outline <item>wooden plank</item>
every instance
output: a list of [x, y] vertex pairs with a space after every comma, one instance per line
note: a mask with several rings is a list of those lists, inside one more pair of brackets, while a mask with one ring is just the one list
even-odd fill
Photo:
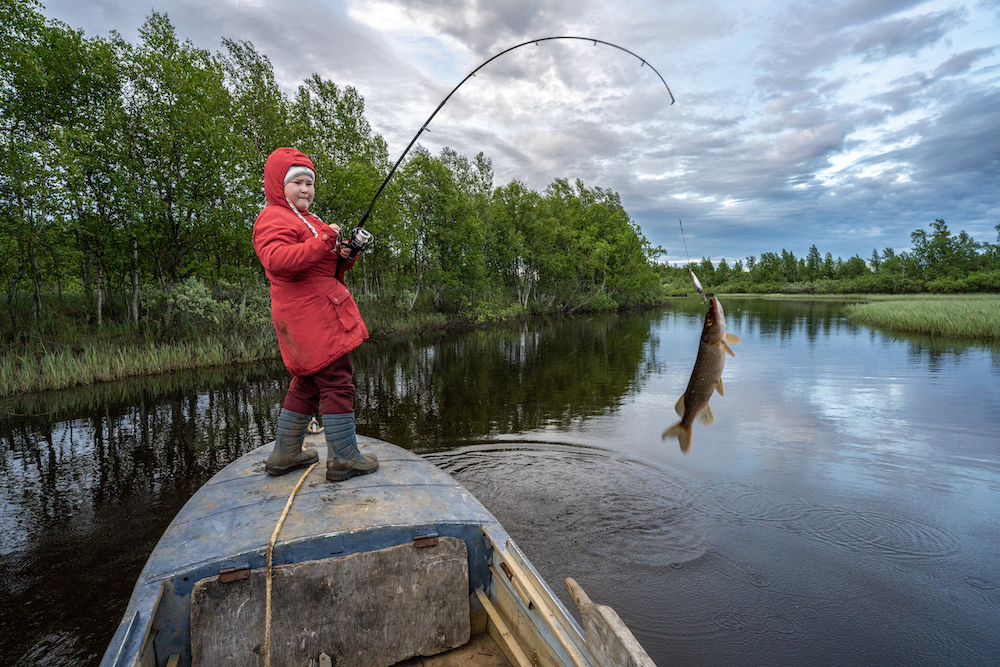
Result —
[[527, 558], [520, 549], [512, 540], [508, 540], [508, 546], [504, 554], [508, 561], [508, 568], [511, 560], [520, 567], [525, 578], [541, 596], [545, 599], [561, 626], [577, 645], [585, 645], [585, 639], [576, 624], [572, 621], [564, 607], [540, 578], [529, 563]]
[[493, 582], [490, 599], [526, 655], [530, 656], [533, 667], [567, 667], [567, 661], [557, 650], [554, 640], [543, 634], [544, 625], [534, 612], [529, 612], [514, 591], [509, 581], [497, 575]]
[[488, 614], [490, 621], [487, 629], [495, 629], [490, 634], [512, 665], [520, 667], [533, 667], [529, 661], [500, 615], [482, 589], [477, 589], [476, 594]]
[[614, 610], [610, 607], [593, 603], [579, 584], [573, 578], [567, 578], [564, 582], [565, 587], [579, 610], [582, 618], [588, 647], [602, 665], [627, 665], [631, 667], [656, 667], [652, 660]]
[[[536, 610], [552, 632], [572, 663], [576, 667], [591, 667], [591, 662], [581, 652], [579, 643], [566, 630], [563, 623], [552, 609], [547, 600], [548, 595], [542, 595], [535, 586], [534, 582], [529, 580], [521, 566], [511, 557], [505, 561], [514, 573], [515, 578], [519, 578], [530, 598], [535, 604]], [[585, 641], [581, 636], [581, 642]]]
[[[276, 665], [314, 664], [320, 652], [326, 652], [338, 667], [365, 667], [378, 664], [391, 665], [415, 655], [433, 655], [466, 643], [470, 636], [470, 608], [467, 548], [462, 538], [442, 537], [436, 547], [417, 549], [410, 543], [375, 551], [278, 567], [273, 572], [271, 662]], [[191, 645], [193, 666], [259, 667], [261, 657], [254, 651], [264, 639], [265, 599], [265, 571], [254, 569], [246, 580], [222, 584], [213, 576], [196, 583], [191, 598]]]

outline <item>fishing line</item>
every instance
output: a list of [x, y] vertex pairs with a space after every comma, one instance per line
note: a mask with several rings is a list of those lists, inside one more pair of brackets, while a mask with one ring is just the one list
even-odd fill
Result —
[[642, 67], [648, 66], [656, 75], [664, 85], [671, 100], [671, 105], [675, 103], [675, 99], [665, 80], [652, 64], [628, 49], [612, 43], [595, 38], [576, 36], [553, 36], [530, 40], [516, 45], [500, 52], [482, 63], [473, 70], [456, 86], [451, 91], [431, 114], [404, 150], [388, 174], [376, 193], [368, 207], [360, 219], [354, 234], [361, 230], [369, 216], [375, 203], [409, 151], [419, 138], [423, 132], [428, 131], [428, 126], [435, 116], [451, 98], [458, 89], [484, 67], [495, 60], [516, 49], [529, 45], [537, 45], [541, 42], [556, 40], [576, 40], [593, 42], [594, 46], [602, 44], [624, 52], [636, 58], [642, 63]]
[[679, 219], [679, 222], [682, 236], [682, 240], [684, 243], [685, 253], [689, 266], [691, 262], [686, 244], [686, 239], [684, 234], [683, 225], [681, 219]]
[[686, 240], [681, 219], [679, 217], [679, 221], [683, 243], [684, 241], [685, 253], [687, 258], [689, 270], [693, 283], [697, 291], [702, 298], [703, 301], [707, 301], [707, 298], [700, 283], [692, 269], [690, 267], [691, 263], [686, 244]]

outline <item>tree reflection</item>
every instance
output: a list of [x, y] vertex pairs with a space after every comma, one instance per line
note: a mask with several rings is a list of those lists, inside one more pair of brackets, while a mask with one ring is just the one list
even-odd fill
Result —
[[424, 344], [408, 343], [394, 346], [364, 347], [354, 356], [359, 427], [365, 433], [421, 451], [447, 449], [467, 440], [523, 432], [547, 426], [563, 429], [579, 418], [600, 414], [619, 405], [625, 395], [638, 388], [656, 363], [656, 345], [650, 345], [650, 313], [639, 313], [537, 322]]
[[38, 396], [6, 406], [8, 417], [0, 423], [0, 463], [5, 479], [0, 498], [0, 653], [14, 664], [60, 664], [96, 664], [126, 605], [133, 583], [159, 536], [182, 505], [212, 474], [237, 457], [273, 438], [279, 404], [287, 384], [287, 375], [273, 366], [178, 375]]

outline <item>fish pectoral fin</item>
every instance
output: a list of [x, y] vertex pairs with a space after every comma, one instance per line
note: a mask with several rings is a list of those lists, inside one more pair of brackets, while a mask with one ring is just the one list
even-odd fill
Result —
[[734, 353], [725, 340], [720, 340], [719, 343], [723, 348], [730, 356], [735, 357]]
[[734, 334], [726, 334], [726, 342], [730, 345], [740, 345], [741, 341], [740, 337]]
[[720, 396], [724, 396], [723, 386], [721, 378], [716, 382], [715, 389], [718, 392]]
[[697, 418], [700, 423], [707, 425], [714, 423], [714, 416], [711, 410], [710, 406], [706, 405], [706, 407], [698, 414]]
[[685, 429], [679, 422], [662, 433], [661, 440], [665, 440], [670, 437], [674, 437], [678, 438], [681, 451], [686, 454], [690, 447], [691, 433], [691, 429]]
[[685, 412], [684, 394], [683, 393], [678, 400], [675, 405], [675, 411], [679, 416], [683, 417]]

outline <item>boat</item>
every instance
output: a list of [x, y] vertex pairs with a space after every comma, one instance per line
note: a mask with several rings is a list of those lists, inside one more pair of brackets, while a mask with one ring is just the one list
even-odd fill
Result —
[[574, 579], [563, 582], [581, 617], [577, 622], [492, 514], [450, 475], [414, 453], [378, 439], [357, 436], [363, 452], [377, 454], [381, 467], [374, 473], [335, 483], [325, 481], [325, 445], [322, 434], [309, 434], [305, 443], [320, 452], [319, 464], [278, 477], [265, 475], [264, 462], [272, 445], [256, 448], [223, 468], [198, 490], [172, 521], [144, 565], [122, 619], [100, 663], [102, 667], [274, 666], [358, 667], [459, 665], [571, 667], [654, 666], [651, 659], [612, 608], [592, 602]]

